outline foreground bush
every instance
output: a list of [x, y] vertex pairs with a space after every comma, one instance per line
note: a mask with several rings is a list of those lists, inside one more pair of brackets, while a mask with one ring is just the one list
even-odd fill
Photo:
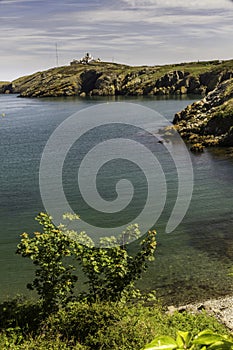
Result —
[[[41, 317], [40, 308], [40, 303], [33, 304], [28, 302], [15, 302], [4, 303], [4, 313], [0, 314], [0, 349], [21, 350], [33, 349], [44, 350], [54, 349], [113, 350], [141, 350], [157, 336], [166, 335], [174, 338], [178, 330], [190, 331], [193, 336], [207, 328], [218, 334], [228, 334], [227, 330], [213, 318], [208, 316], [204, 313], [194, 315], [186, 313], [176, 313], [173, 315], [167, 315], [159, 305], [148, 307], [140, 303], [134, 304], [126, 304], [109, 302], [103, 303], [94, 303], [90, 304], [78, 302], [71, 302], [57, 312], [51, 314], [45, 318]], [[0, 304], [0, 310], [3, 310], [3, 304]]]
[[[139, 238], [139, 231], [137, 225], [131, 226], [118, 237], [104, 238], [100, 239], [100, 244], [97, 248], [87, 234], [68, 231], [64, 226], [58, 228], [53, 225], [51, 217], [46, 214], [41, 213], [37, 219], [43, 228], [43, 232], [37, 232], [31, 237], [26, 233], [22, 234], [22, 238], [17, 250], [18, 254], [31, 259], [36, 267], [34, 280], [28, 284], [29, 289], [35, 289], [40, 297], [38, 302], [30, 302], [19, 299], [11, 300], [0, 304], [0, 349], [21, 350], [79, 349], [88, 350], [138, 350], [142, 349], [155, 338], [164, 334], [168, 337], [175, 337], [177, 331], [182, 330], [190, 332], [190, 337], [207, 328], [214, 332], [221, 334], [227, 334], [226, 329], [215, 320], [203, 313], [195, 316], [187, 313], [167, 315], [158, 304], [149, 307], [139, 301], [141, 297], [140, 293], [136, 293], [134, 282], [141, 277], [143, 272], [147, 269], [147, 263], [154, 258], [154, 253], [156, 246], [154, 231], [148, 232], [138, 245], [138, 250], [134, 255], [130, 255], [126, 247], [127, 242], [132, 238]], [[87, 292], [73, 296], [74, 286], [77, 280], [78, 267], [82, 269], [87, 280]], [[132, 299], [133, 292], [137, 299]], [[155, 346], [159, 345], [161, 340]]]
[[[154, 259], [154, 253], [156, 248], [155, 231], [149, 231], [141, 241], [138, 248], [138, 252], [134, 255], [130, 255], [126, 247], [128, 242], [132, 239], [139, 238], [140, 233], [137, 225], [130, 225], [118, 238], [114, 237], [105, 237], [100, 239], [98, 247], [96, 246], [89, 236], [82, 232], [80, 233], [70, 231], [63, 226], [56, 228], [52, 222], [52, 218], [46, 214], [42, 213], [38, 215], [37, 219], [43, 228], [43, 232], [35, 232], [31, 238], [27, 233], [23, 233], [20, 244], [17, 247], [17, 253], [27, 258], [31, 259], [36, 267], [35, 277], [32, 283], [28, 283], [27, 287], [32, 290], [35, 289], [41, 299], [44, 311], [48, 313], [59, 309], [61, 305], [66, 305], [72, 298], [75, 283], [78, 278], [78, 271], [77, 266], [80, 266], [86, 278], [88, 288], [87, 292], [79, 294], [76, 299], [90, 302], [103, 301], [117, 301], [134, 291], [134, 282], [141, 278], [142, 274], [147, 268], [147, 263]], [[68, 218], [73, 217], [67, 214]]]
[[184, 350], [188, 349], [193, 350], [233, 350], [233, 341], [229, 336], [217, 334], [209, 330], [205, 330], [196, 334], [198, 335], [193, 336], [191, 332], [178, 331], [175, 339], [171, 337], [167, 336], [159, 336], [154, 339], [151, 343], [146, 345], [143, 350]]

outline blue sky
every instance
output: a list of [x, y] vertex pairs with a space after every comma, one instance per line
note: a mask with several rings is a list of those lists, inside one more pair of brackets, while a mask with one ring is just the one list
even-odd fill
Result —
[[56, 66], [56, 56], [55, 45], [58, 44], [59, 65], [66, 65], [74, 58], [81, 58], [85, 52], [89, 52], [95, 57], [99, 57], [103, 60], [112, 61], [134, 65], [153, 65], [197, 60], [220, 59], [226, 59], [233, 58], [233, 47], [232, 43], [233, 27], [233, 2], [229, 0], [203, 0], [199, 1], [177, 0], [43, 0], [0, 0], [0, 80], [11, 80], [17, 77]]

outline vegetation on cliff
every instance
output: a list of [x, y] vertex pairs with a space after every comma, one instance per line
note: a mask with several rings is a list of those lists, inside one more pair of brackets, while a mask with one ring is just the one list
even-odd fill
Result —
[[106, 302], [90, 304], [86, 303], [71, 302], [48, 316], [43, 316], [40, 303], [27, 301], [20, 298], [9, 300], [0, 304], [0, 345], [1, 349], [18, 350], [76, 350], [80, 349], [87, 350], [106, 350], [110, 349], [115, 350], [140, 350], [155, 337], [164, 335], [172, 337], [175, 337], [177, 331], [182, 330], [189, 331], [193, 336], [207, 328], [217, 334], [230, 335], [229, 330], [222, 325], [213, 317], [209, 316], [204, 312], [193, 314], [185, 312], [179, 313], [169, 314], [158, 304], [151, 306], [140, 303], [130, 303], [126, 304]]
[[204, 146], [233, 146], [233, 79], [229, 79], [221, 84], [215, 89], [207, 94], [203, 99], [188, 106], [182, 111], [176, 114], [174, 120], [175, 127], [183, 138], [193, 145], [193, 149], [202, 150]]
[[88, 64], [76, 63], [68, 66], [58, 67], [17, 79], [10, 83], [6, 82], [0, 82], [0, 93], [17, 93], [22, 97], [45, 97], [68, 96], [106, 96], [123, 95], [127, 96], [154, 95], [168, 95], [201, 94], [204, 98], [175, 115], [174, 122], [176, 128], [182, 137], [186, 139], [191, 145], [191, 149], [195, 151], [203, 151], [205, 146], [233, 146], [233, 60], [223, 61], [217, 61], [195, 62], [151, 67], [145, 66], [132, 67], [120, 64], [104, 62], [93, 62]]
[[11, 93], [11, 90], [10, 92], [9, 88], [11, 84], [10, 82], [6, 81], [0, 81], [0, 93]]
[[87, 64], [78, 63], [67, 66], [58, 67], [17, 79], [10, 83], [0, 86], [0, 92], [18, 93], [23, 97], [69, 96], [87, 96], [95, 95], [99, 96], [128, 95], [151, 95], [188, 94], [192, 93], [199, 94], [205, 94], [214, 89], [220, 83], [232, 77], [233, 77], [233, 60], [227, 61], [215, 61], [197, 62], [158, 66], [137, 66], [133, 67], [120, 64], [104, 62], [95, 62]]

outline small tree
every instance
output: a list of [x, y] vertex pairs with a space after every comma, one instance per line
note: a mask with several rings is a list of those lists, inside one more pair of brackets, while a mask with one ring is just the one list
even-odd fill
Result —
[[73, 273], [75, 267], [69, 263], [67, 257], [71, 257], [72, 251], [74, 247], [73, 241], [60, 230], [53, 225], [51, 217], [41, 212], [36, 219], [43, 227], [43, 233], [35, 232], [33, 237], [29, 237], [28, 233], [23, 233], [20, 244], [17, 247], [16, 253], [31, 259], [36, 267], [35, 277], [32, 283], [27, 283], [27, 288], [31, 290], [36, 290], [43, 303], [43, 308], [49, 312], [56, 309], [58, 304], [66, 303], [70, 298], [73, 293], [73, 288], [77, 278]]
[[[48, 310], [57, 308], [59, 305], [68, 301], [73, 293], [74, 284], [77, 280], [77, 276], [73, 274], [77, 267], [70, 264], [70, 256], [76, 259], [79, 263], [87, 279], [88, 291], [79, 294], [77, 298], [86, 300], [90, 302], [101, 301], [116, 301], [121, 299], [123, 295], [133, 290], [135, 281], [141, 277], [143, 272], [147, 269], [147, 262], [154, 259], [154, 252], [156, 248], [155, 231], [149, 231], [141, 242], [138, 251], [135, 255], [130, 255], [126, 247], [127, 242], [133, 238], [138, 238], [140, 233], [137, 225], [131, 225], [119, 237], [101, 238], [98, 247], [96, 247], [90, 237], [83, 232], [79, 233], [67, 230], [66, 226], [55, 227], [52, 222], [52, 218], [46, 214], [42, 213], [36, 218], [43, 227], [43, 233], [36, 232], [31, 239], [27, 233], [22, 234], [21, 242], [18, 246], [17, 253], [25, 257], [31, 258], [37, 267], [36, 276], [32, 283], [27, 285], [29, 289], [36, 289], [43, 302], [44, 307]], [[72, 215], [66, 214], [66, 218], [73, 220]]]

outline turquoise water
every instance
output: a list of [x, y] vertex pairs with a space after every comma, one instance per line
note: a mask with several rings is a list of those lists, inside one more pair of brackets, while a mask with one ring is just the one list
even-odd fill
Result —
[[[232, 292], [232, 278], [227, 276], [233, 259], [233, 234], [232, 230], [233, 214], [233, 157], [230, 149], [221, 150], [216, 148], [199, 155], [190, 154], [193, 163], [194, 175], [194, 191], [190, 207], [182, 223], [170, 234], [165, 234], [164, 230], [170, 211], [170, 206], [166, 205], [162, 216], [156, 224], [158, 245], [156, 259], [140, 284], [141, 289], [156, 289], [159, 295], [169, 302], [181, 302], [213, 295], [221, 295]], [[34, 218], [43, 208], [39, 187], [39, 169], [42, 152], [49, 137], [58, 125], [69, 116], [79, 110], [100, 103], [114, 101], [114, 98], [78, 99], [79, 98], [21, 99], [14, 95], [0, 95], [0, 115], [5, 112], [5, 117], [0, 117], [0, 221], [0, 298], [19, 293], [27, 293], [25, 286], [33, 272], [30, 263], [15, 255], [16, 246], [22, 232], [32, 232], [38, 228]], [[141, 176], [136, 170], [128, 165], [119, 170], [119, 164], [112, 162], [108, 167], [104, 168], [100, 180], [100, 193], [108, 200], [114, 199], [114, 183], [119, 177], [125, 177], [135, 182], [138, 189], [134, 203], [127, 212], [116, 219], [126, 221], [137, 213], [145, 200], [146, 188], [138, 182]], [[76, 190], [75, 176], [76, 166], [76, 153], [71, 151], [65, 162], [64, 181], [64, 188], [67, 197], [77, 211], [88, 221], [98, 219], [92, 211], [81, 202], [80, 194]], [[175, 113], [191, 103], [195, 99], [178, 97], [173, 99], [161, 98], [121, 98], [116, 100], [142, 104], [157, 111], [171, 121]], [[170, 203], [174, 203], [177, 193], [173, 180], [177, 180], [171, 162], [164, 163], [168, 177], [168, 184]], [[115, 221], [114, 216], [102, 217], [100, 222], [107, 227]], [[162, 145], [159, 145], [160, 157], [166, 159]], [[90, 147], [93, 139], [86, 140], [83, 146]], [[109, 137], [109, 130], [105, 129], [105, 138]]]

